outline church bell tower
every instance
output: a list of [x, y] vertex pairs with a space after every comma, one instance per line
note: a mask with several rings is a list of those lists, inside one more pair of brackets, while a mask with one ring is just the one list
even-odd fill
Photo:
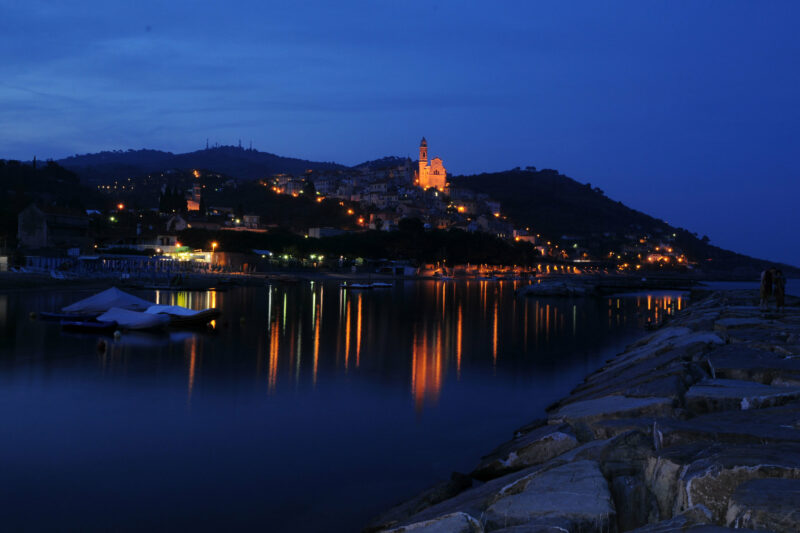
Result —
[[418, 178], [421, 184], [423, 183], [425, 179], [424, 177], [427, 170], [427, 162], [428, 157], [427, 152], [427, 140], [423, 137], [420, 144], [419, 151], [419, 169]]

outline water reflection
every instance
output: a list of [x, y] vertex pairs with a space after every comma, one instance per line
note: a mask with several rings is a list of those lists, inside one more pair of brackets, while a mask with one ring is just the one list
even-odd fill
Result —
[[[175, 351], [180, 349], [187, 396], [190, 402], [200, 382], [204, 357], [212, 366], [209, 372], [218, 373], [221, 367], [228, 367], [239, 380], [253, 372], [262, 379], [270, 396], [286, 385], [294, 388], [332, 382], [350, 374], [408, 384], [416, 411], [437, 403], [449, 382], [460, 382], [465, 372], [470, 374], [535, 372], [569, 362], [554, 356], [568, 350], [589, 350], [593, 343], [619, 329], [655, 324], [685, 307], [685, 296], [675, 293], [616, 295], [600, 299], [559, 299], [517, 298], [514, 293], [520, 282], [467, 281], [462, 283], [406, 282], [387, 290], [349, 291], [325, 283], [245, 289], [226, 292], [157, 291], [139, 294], [161, 304], [185, 306], [194, 309], [218, 307], [223, 311], [214, 332], [125, 333], [120, 340], [107, 339], [107, 348], [98, 354], [98, 365], [104, 372], [127, 371], [130, 366], [140, 367], [150, 359], [158, 367], [173, 365]], [[56, 326], [9, 318], [7, 295], [0, 295], [0, 328], [16, 322], [20, 332], [5, 338], [36, 337], [35, 328], [46, 328], [46, 336], [62, 335]], [[59, 306], [78, 297], [65, 296]], [[604, 315], [605, 327], [599, 326]]]
[[[539, 355], [548, 355], [552, 342], [581, 344], [581, 340], [597, 333], [597, 315], [604, 311], [609, 329], [638, 326], [657, 322], [683, 308], [685, 296], [678, 294], [619, 295], [602, 299], [539, 299], [514, 297], [514, 289], [520, 284], [480, 281], [462, 283], [407, 283], [386, 291], [349, 291], [333, 288], [332, 298], [324, 298], [326, 284], [318, 283], [307, 287], [277, 286], [268, 288], [265, 331], [268, 338], [268, 389], [272, 394], [286, 377], [299, 386], [307, 375], [311, 386], [316, 386], [323, 368], [326, 381], [355, 372], [391, 372], [393, 380], [403, 375], [402, 360], [408, 361], [407, 378], [416, 410], [435, 404], [449, 379], [460, 380], [465, 363], [471, 371], [479, 371], [487, 365], [495, 371], [530, 365]], [[326, 308], [335, 308], [334, 322], [323, 322]], [[470, 349], [466, 361], [465, 346]]]
[[[677, 294], [647, 294], [588, 299], [543, 299], [514, 297], [519, 283], [476, 280], [468, 282], [404, 282], [384, 290], [342, 292], [336, 282], [242, 288], [221, 292], [136, 292], [139, 297], [198, 309], [215, 306], [223, 311], [213, 331], [167, 331], [159, 333], [123, 333], [121, 338], [63, 334], [58, 324], [29, 319], [30, 311], [53, 310], [91, 294], [89, 290], [23, 291], [0, 295], [0, 409], [10, 439], [0, 439], [0, 497], [6, 504], [5, 529], [56, 529], [67, 521], [82, 530], [100, 530], [122, 522], [163, 528], [162, 508], [172, 516], [186, 509], [174, 526], [193, 530], [266, 528], [271, 531], [348, 531], [360, 529], [373, 513], [453, 472], [473, 467], [475, 459], [519, 425], [526, 423], [642, 330], [638, 327], [681, 309], [686, 301]], [[49, 494], [60, 494], [59, 507], [41, 510]], [[376, 470], [392, 484], [379, 490], [374, 483]], [[42, 461], [42, 457], [58, 458], [58, 469]], [[298, 526], [297, 515], [308, 517], [308, 522]]]

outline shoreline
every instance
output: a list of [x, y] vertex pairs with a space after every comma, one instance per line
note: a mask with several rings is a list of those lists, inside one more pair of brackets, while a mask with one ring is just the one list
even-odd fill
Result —
[[[104, 289], [113, 286], [132, 289], [195, 290], [223, 289], [234, 286], [257, 286], [269, 283], [294, 283], [302, 281], [318, 281], [361, 282], [370, 281], [393, 282], [428, 280], [452, 282], [475, 281], [540, 281], [543, 286], [554, 286], [556, 291], [542, 291], [541, 296], [575, 296], [575, 287], [586, 288], [581, 294], [595, 293], [599, 295], [611, 292], [627, 292], [645, 290], [679, 290], [688, 291], [704, 282], [720, 280], [682, 276], [666, 275], [637, 276], [612, 274], [604, 275], [569, 275], [555, 274], [536, 277], [515, 278], [511, 277], [487, 278], [464, 276], [443, 278], [435, 276], [395, 276], [391, 274], [356, 272], [308, 271], [274, 271], [258, 273], [161, 273], [157, 276], [147, 276], [122, 278], [121, 274], [108, 272], [79, 274], [58, 272], [54, 275], [49, 272], [0, 272], [0, 290], [17, 290], [64, 287], [72, 287]], [[180, 282], [171, 285], [178, 277]]]
[[431, 533], [436, 532], [614, 532], [661, 533], [694, 530], [721, 532], [741, 528], [766, 529], [779, 532], [800, 531], [800, 513], [796, 507], [800, 492], [800, 298], [788, 296], [784, 312], [759, 310], [757, 290], [714, 291], [703, 289], [692, 292], [692, 303], [661, 328], [643, 336], [586, 378], [565, 397], [548, 407], [545, 417], [515, 431], [512, 438], [479, 460], [470, 474], [456, 473], [449, 479], [388, 510], [363, 531]]

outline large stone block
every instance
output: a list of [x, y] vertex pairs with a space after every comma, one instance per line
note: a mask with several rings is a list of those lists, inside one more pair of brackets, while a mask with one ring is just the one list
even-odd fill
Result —
[[708, 379], [700, 382], [692, 386], [685, 394], [685, 405], [689, 411], [700, 414], [726, 410], [744, 410], [778, 406], [796, 400], [800, 398], [800, 387], [771, 386], [749, 381], [722, 379]]
[[738, 486], [731, 497], [727, 511], [726, 521], [728, 525], [737, 528], [742, 528], [774, 531], [778, 533], [795, 533], [800, 531], [800, 479], [754, 479], [745, 482]]
[[461, 512], [457, 512], [429, 520], [415, 523], [384, 531], [387, 533], [483, 533], [484, 530], [480, 522], [468, 514]]
[[579, 442], [567, 424], [558, 426], [543, 426], [524, 434], [502, 445], [485, 457], [471, 475], [477, 479], [485, 481], [525, 467], [543, 463], [577, 446]]
[[739, 485], [752, 479], [769, 478], [785, 478], [800, 479], [800, 448], [793, 445], [724, 445], [717, 443], [696, 443], [661, 450], [651, 458], [645, 471], [645, 479], [651, 491], [657, 499], [662, 517], [671, 517], [697, 505], [701, 505], [708, 509], [713, 523], [723, 523], [727, 513], [729, 499]]
[[486, 527], [488, 531], [512, 526], [539, 522], [544, 519], [554, 519], [565, 520], [571, 524], [567, 531], [606, 531], [613, 530], [615, 521], [615, 510], [606, 479], [602, 475], [598, 463], [591, 461], [579, 461], [529, 475], [505, 487], [496, 495], [494, 502], [486, 509]]

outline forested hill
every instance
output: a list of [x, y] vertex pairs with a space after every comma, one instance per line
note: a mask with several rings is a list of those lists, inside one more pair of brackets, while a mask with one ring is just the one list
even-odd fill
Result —
[[[655, 238], [674, 235], [675, 243], [705, 271], [748, 274], [776, 264], [770, 261], [750, 257], [714, 246], [706, 236], [699, 236], [686, 229], [673, 227], [664, 221], [628, 207], [607, 197], [601, 189], [578, 182], [551, 169], [537, 170], [531, 168], [467, 176], [453, 176], [450, 181], [454, 187], [461, 187], [487, 194], [501, 203], [503, 213], [517, 226], [526, 227], [548, 239], [558, 242], [563, 236], [578, 237], [581, 246], [600, 256], [640, 235], [648, 234]], [[783, 265], [787, 271], [800, 276], [800, 269]]]
[[347, 168], [342, 165], [330, 162], [316, 162], [280, 156], [265, 152], [233, 146], [222, 146], [182, 154], [153, 150], [106, 151], [93, 154], [77, 155], [56, 161], [62, 166], [76, 173], [87, 183], [99, 183], [110, 179], [137, 176], [170, 169], [188, 170], [193, 169], [203, 169], [244, 179], [255, 179], [281, 173], [301, 174], [307, 170], [326, 170]]

